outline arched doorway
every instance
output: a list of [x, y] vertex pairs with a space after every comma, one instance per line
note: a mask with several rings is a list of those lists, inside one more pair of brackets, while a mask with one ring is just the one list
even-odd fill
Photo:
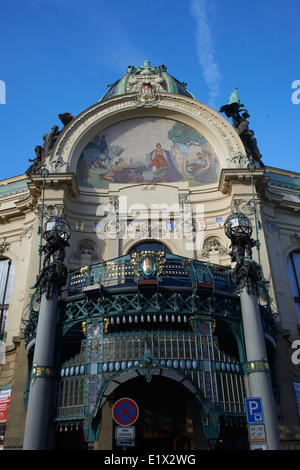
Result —
[[[193, 449], [204, 450], [209, 448], [201, 423], [201, 406], [193, 394], [181, 384], [170, 378], [159, 376], [153, 376], [150, 382], [146, 381], [144, 377], [140, 377], [129, 380], [117, 387], [109, 397], [104, 406], [112, 409], [114, 404], [121, 398], [131, 398], [139, 407], [139, 417], [133, 425], [135, 436], [133, 445], [135, 450], [153, 450], [157, 451], [174, 450], [189, 450]], [[120, 441], [116, 437], [118, 424], [114, 422], [111, 414], [112, 450], [116, 451], [121, 450]], [[100, 448], [102, 437], [100, 432], [98, 443]]]

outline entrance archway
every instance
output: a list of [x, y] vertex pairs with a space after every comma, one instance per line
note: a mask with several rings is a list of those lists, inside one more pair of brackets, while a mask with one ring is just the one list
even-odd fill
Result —
[[[130, 398], [135, 401], [139, 408], [139, 415], [137, 421], [133, 424], [135, 433], [134, 444], [134, 450], [188, 450], [193, 449], [204, 450], [210, 448], [204, 433], [201, 421], [201, 407], [200, 402], [196, 400], [195, 395], [181, 384], [170, 378], [159, 376], [153, 376], [150, 382], [146, 381], [144, 376], [139, 376], [123, 383], [115, 389], [113, 393], [108, 397], [104, 407], [111, 409], [120, 398]], [[112, 449], [116, 451], [120, 450], [120, 443], [116, 436], [116, 425], [111, 414]], [[101, 431], [96, 447], [101, 448]], [[103, 413], [108, 417], [110, 413]]]

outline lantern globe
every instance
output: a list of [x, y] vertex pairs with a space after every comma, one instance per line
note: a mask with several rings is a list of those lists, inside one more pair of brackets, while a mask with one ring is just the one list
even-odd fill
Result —
[[68, 222], [65, 218], [61, 217], [54, 216], [50, 218], [46, 221], [46, 222], [43, 229], [43, 238], [47, 241], [54, 237], [52, 236], [56, 233], [58, 237], [66, 242], [69, 240], [71, 234], [71, 230], [70, 226]]
[[225, 235], [230, 239], [235, 238], [244, 238], [251, 237], [252, 233], [252, 225], [248, 217], [242, 213], [237, 212], [230, 215], [226, 220], [224, 224]]

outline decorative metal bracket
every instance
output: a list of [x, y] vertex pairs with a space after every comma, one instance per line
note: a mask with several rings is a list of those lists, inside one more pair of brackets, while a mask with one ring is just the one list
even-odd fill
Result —
[[34, 363], [32, 368], [31, 377], [31, 383], [34, 384], [37, 378], [41, 378], [52, 379], [53, 377], [53, 368], [46, 366], [42, 366], [35, 363]]
[[236, 265], [231, 274], [231, 278], [236, 285], [239, 290], [245, 286], [249, 295], [254, 287], [256, 289], [259, 282], [263, 283], [267, 282], [264, 277], [261, 266], [251, 259], [247, 258], [243, 258], [243, 260]]
[[47, 299], [51, 299], [54, 293], [58, 293], [59, 294], [63, 286], [67, 283], [68, 271], [65, 265], [61, 262], [55, 261], [48, 265], [43, 268], [38, 278], [36, 283], [33, 288], [39, 287], [41, 293], [46, 293]]
[[256, 361], [252, 361], [245, 363], [243, 368], [245, 374], [249, 374], [255, 372], [261, 372], [270, 373], [270, 369], [269, 364], [267, 358], [263, 358], [260, 360]]

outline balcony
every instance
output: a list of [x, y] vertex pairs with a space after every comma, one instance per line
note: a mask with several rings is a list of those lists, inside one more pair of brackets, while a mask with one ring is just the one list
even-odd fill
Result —
[[69, 279], [68, 292], [69, 296], [84, 293], [98, 289], [112, 292], [120, 289], [135, 290], [157, 289], [183, 291], [190, 291], [205, 290], [211, 294], [215, 292], [234, 293], [235, 288], [230, 276], [230, 268], [211, 264], [196, 260], [158, 251], [143, 251], [133, 253], [94, 265], [85, 267], [70, 274]]
[[[134, 328], [150, 330], [160, 324], [169, 330], [177, 329], [177, 323], [181, 322], [180, 330], [188, 331], [191, 316], [198, 312], [229, 320], [240, 321], [239, 297], [230, 276], [230, 268], [158, 251], [140, 251], [82, 268], [70, 274], [67, 293], [62, 302], [62, 316], [61, 321], [66, 331], [78, 322], [100, 317], [109, 320], [109, 333], [134, 330]], [[258, 296], [264, 331], [276, 339], [276, 322], [277, 316], [266, 288], [262, 285], [258, 289]], [[23, 329], [26, 345], [35, 337], [39, 305], [39, 292], [34, 292], [22, 319]]]

